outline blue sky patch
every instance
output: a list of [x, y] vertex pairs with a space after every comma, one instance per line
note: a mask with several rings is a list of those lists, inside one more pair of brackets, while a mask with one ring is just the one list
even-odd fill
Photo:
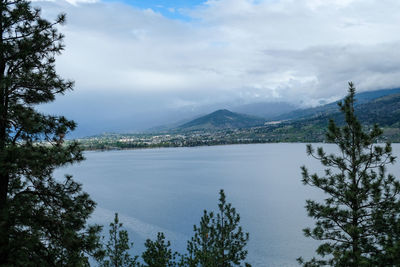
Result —
[[191, 19], [185, 15], [180, 12], [181, 9], [188, 9], [193, 8], [206, 2], [205, 0], [103, 0], [109, 2], [121, 2], [141, 9], [145, 9], [149, 8], [155, 11], [160, 13], [164, 16], [173, 19], [185, 20], [186, 21]]

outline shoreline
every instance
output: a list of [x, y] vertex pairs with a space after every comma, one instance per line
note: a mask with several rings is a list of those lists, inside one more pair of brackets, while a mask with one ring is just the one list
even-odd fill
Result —
[[[83, 149], [83, 152], [103, 152], [116, 151], [137, 150], [149, 150], [153, 149], [182, 148], [192, 148], [207, 147], [220, 146], [241, 145], [247, 145], [268, 144], [330, 144], [323, 142], [319, 141], [305, 142], [288, 142], [282, 141], [284, 142], [260, 142], [238, 143], [216, 144], [207, 145], [207, 144], [202, 145], [184, 146], [163, 146], [141, 147], [121, 148], [89, 149]], [[380, 143], [375, 143], [378, 145], [385, 144], [385, 142], [378, 142]], [[394, 142], [390, 144], [400, 144], [400, 142]]]

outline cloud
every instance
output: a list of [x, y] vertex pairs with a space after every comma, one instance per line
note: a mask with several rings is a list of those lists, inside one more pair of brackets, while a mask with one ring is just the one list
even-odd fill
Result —
[[98, 2], [98, 0], [65, 0], [69, 3], [75, 6], [77, 6], [79, 4], [90, 4]]
[[322, 100], [333, 100], [346, 94], [347, 81], [354, 80], [360, 91], [400, 86], [399, 65], [400, 37], [398, 33], [400, 2], [396, 0], [258, 0], [209, 0], [200, 5], [190, 8], [180, 8], [168, 7], [190, 20], [170, 19], [150, 8], [138, 8], [122, 3], [85, 0], [69, 0], [71, 1], [35, 2], [43, 7], [44, 15], [53, 17], [59, 12], [67, 12], [68, 24], [60, 29], [66, 34], [66, 52], [58, 59], [57, 66], [62, 75], [76, 80], [76, 89], [88, 93], [118, 94], [145, 97], [144, 101], [153, 101], [160, 103], [159, 108], [169, 108], [176, 102], [176, 108], [189, 105], [198, 106], [207, 103], [222, 103], [237, 101], [284, 100], [312, 105]]

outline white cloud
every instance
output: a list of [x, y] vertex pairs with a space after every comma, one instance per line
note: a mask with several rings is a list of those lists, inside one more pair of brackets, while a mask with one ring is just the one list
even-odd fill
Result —
[[347, 81], [354, 80], [360, 90], [367, 90], [400, 86], [400, 37], [398, 33], [400, 0], [266, 0], [262, 1], [246, 0], [210, 0], [193, 9], [170, 9], [175, 12], [182, 12], [193, 19], [189, 21], [167, 18], [151, 9], [139, 9], [117, 2], [98, 2], [90, 0], [68, 0], [70, 1], [40, 2], [46, 15], [52, 17], [60, 11], [68, 13], [68, 24], [60, 30], [66, 34], [66, 52], [58, 59], [58, 68], [63, 75], [76, 80], [77, 90], [111, 92], [146, 93], [157, 98], [161, 91], [167, 107], [176, 102], [178, 107], [195, 103], [232, 101], [239, 99], [255, 100], [270, 99], [288, 100], [294, 102], [317, 103], [321, 99], [334, 99], [346, 93]]
[[307, 4], [311, 9], [316, 10], [321, 7], [335, 8], [337, 9], [341, 8], [345, 8], [354, 3], [355, 2], [360, 1], [362, 0], [308, 0], [307, 3]]
[[98, 0], [65, 0], [69, 3], [76, 6], [77, 5], [82, 3], [85, 4], [89, 4], [98, 2]]

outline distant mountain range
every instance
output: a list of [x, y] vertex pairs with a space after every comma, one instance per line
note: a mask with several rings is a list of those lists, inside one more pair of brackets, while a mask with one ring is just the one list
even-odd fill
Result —
[[[230, 111], [226, 109], [221, 109], [207, 115], [199, 117], [173, 128], [173, 132], [202, 130], [205, 131], [213, 131], [227, 129], [240, 129], [256, 127], [261, 127], [282, 122], [282, 127], [287, 127], [291, 125], [300, 129], [304, 127], [317, 127], [322, 130], [327, 124], [329, 119], [333, 119], [340, 124], [344, 122], [344, 118], [340, 112], [336, 101], [319, 107], [294, 110], [284, 114], [280, 114], [276, 116], [270, 116], [269, 120], [259, 117]], [[381, 126], [399, 128], [400, 124], [400, 88], [395, 89], [381, 90], [360, 93], [356, 95], [356, 113], [361, 121], [365, 124], [372, 124], [377, 123]], [[286, 105], [279, 104], [279, 108]], [[288, 106], [289, 109], [294, 108]], [[274, 128], [279, 128], [279, 125]]]
[[[319, 117], [328, 115], [334, 113], [338, 112], [338, 108], [337, 104], [340, 100], [328, 104], [312, 108], [301, 109], [297, 109], [284, 114], [280, 114], [271, 118], [273, 120], [288, 120], [305, 119], [309, 119], [315, 117]], [[358, 93], [356, 95], [356, 106], [360, 105], [365, 104], [378, 99], [385, 96], [394, 95], [400, 93], [400, 88], [396, 88], [394, 89], [389, 89], [373, 91]], [[368, 108], [365, 105], [364, 108]]]
[[[290, 121], [294, 122], [300, 120], [304, 122], [308, 120], [312, 123], [322, 123], [334, 117], [340, 117], [337, 104], [339, 100], [328, 104], [312, 108], [298, 109], [297, 106], [284, 102], [264, 102], [254, 103], [231, 107], [232, 111], [225, 109], [218, 110], [206, 115], [200, 115], [192, 119], [188, 119], [165, 125], [151, 128], [146, 132], [170, 132], [200, 130], [212, 130], [242, 128], [248, 128], [262, 125], [267, 121]], [[361, 119], [369, 121], [374, 120], [379, 123], [395, 120], [397, 119], [391, 117], [392, 111], [387, 110], [379, 105], [387, 105], [388, 101], [394, 102], [398, 99], [390, 97], [400, 93], [400, 88], [395, 88], [357, 93], [356, 98], [357, 112], [361, 115]], [[385, 114], [381, 114], [382, 110], [386, 110]], [[384, 102], [382, 102], [384, 97], [388, 97]], [[368, 103], [374, 105], [364, 105]], [[369, 114], [368, 118], [365, 114]]]
[[[390, 127], [399, 128], [400, 124], [400, 93], [393, 94], [384, 96], [373, 99], [367, 102], [361, 103], [355, 106], [355, 112], [359, 120], [364, 124], [371, 125], [375, 123], [382, 127]], [[344, 123], [344, 119], [343, 115], [339, 112], [337, 106], [336, 111], [322, 113], [318, 115], [310, 116], [300, 119], [295, 120], [292, 122], [299, 121], [303, 121], [312, 124], [326, 124], [330, 118], [339, 124]]]
[[[103, 140], [99, 142], [98, 137], [86, 140], [85, 149], [104, 149], [162, 147], [198, 146], [205, 145], [262, 143], [277, 142], [324, 142], [329, 119], [333, 119], [338, 125], [344, 124], [344, 118], [336, 102], [315, 108], [292, 111], [276, 117], [271, 120], [230, 111], [226, 109], [222, 109], [186, 122], [182, 122], [179, 126], [164, 131], [140, 134], [135, 134], [100, 136]], [[383, 130], [383, 134], [378, 141], [400, 142], [400, 89], [392, 89], [356, 94], [355, 112], [359, 119], [366, 128], [377, 123]]]
[[222, 109], [216, 111], [212, 113], [198, 118], [183, 124], [176, 128], [176, 130], [188, 131], [195, 130], [212, 130], [227, 129], [242, 128], [246, 128], [263, 125], [265, 121], [265, 119], [254, 116], [232, 112], [226, 109]]

